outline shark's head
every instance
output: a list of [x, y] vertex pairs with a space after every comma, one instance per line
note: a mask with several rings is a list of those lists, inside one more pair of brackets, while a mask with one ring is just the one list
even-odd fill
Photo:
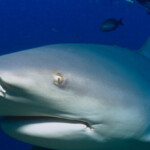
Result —
[[[149, 125], [148, 111], [149, 111], [147, 102], [149, 98], [149, 94], [150, 86], [147, 73], [141, 72], [143, 68], [149, 61], [143, 57], [130, 51], [114, 47], [93, 45], [71, 44], [66, 44], [60, 45], [47, 46], [2, 56], [0, 59], [0, 115], [4, 117], [1, 124], [2, 128], [6, 133], [15, 138], [32, 144], [48, 148], [63, 149], [96, 149], [107, 145], [108, 142], [113, 143], [113, 141], [122, 140], [140, 140], [144, 135]], [[140, 68], [138, 61], [142, 62]]]

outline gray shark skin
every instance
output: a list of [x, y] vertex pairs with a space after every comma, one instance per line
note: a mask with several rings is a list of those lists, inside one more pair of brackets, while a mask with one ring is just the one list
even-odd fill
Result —
[[[3, 131], [12, 137], [36, 146], [32, 150], [40, 150], [43, 146], [43, 150], [47, 149], [74, 150], [125, 150], [130, 149], [139, 150], [143, 149], [148, 150], [150, 147], [149, 141], [150, 121], [150, 62], [148, 58], [139, 53], [115, 46], [98, 45], [90, 44], [60, 44], [56, 45], [50, 45], [22, 51], [10, 54], [4, 55], [0, 57], [0, 114], [3, 118], [1, 125]], [[149, 41], [144, 48], [148, 50]]]

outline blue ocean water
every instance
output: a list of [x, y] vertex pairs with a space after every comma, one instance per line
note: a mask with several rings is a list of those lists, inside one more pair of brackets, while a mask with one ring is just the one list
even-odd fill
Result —
[[[128, 2], [125, 0], [6, 0], [0, 0], [0, 54], [3, 54], [39, 46], [43, 45], [61, 43], [85, 43], [108, 44], [116, 44], [120, 46], [134, 50], [138, 49], [142, 46], [144, 42], [150, 35], [150, 15], [147, 14], [147, 10], [143, 8], [140, 4], [136, 3], [133, 4]], [[3, 150], [11, 150], [9, 149], [18, 150], [25, 150], [30, 149], [30, 145], [20, 142], [9, 137], [0, 130], [0, 148]], [[120, 26], [114, 31], [105, 33], [99, 30], [101, 22], [108, 18], [114, 18], [118, 19], [123, 18], [123, 22], [124, 26]]]

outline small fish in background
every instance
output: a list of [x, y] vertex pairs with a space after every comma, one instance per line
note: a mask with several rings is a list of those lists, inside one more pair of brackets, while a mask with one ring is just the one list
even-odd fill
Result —
[[114, 30], [118, 28], [118, 26], [122, 25], [123, 27], [122, 18], [119, 20], [114, 19], [116, 18], [110, 18], [106, 20], [101, 24], [100, 29], [102, 32], [109, 32]]
[[150, 0], [135, 0], [140, 4], [144, 7], [144, 8], [148, 10], [147, 12], [150, 16]]

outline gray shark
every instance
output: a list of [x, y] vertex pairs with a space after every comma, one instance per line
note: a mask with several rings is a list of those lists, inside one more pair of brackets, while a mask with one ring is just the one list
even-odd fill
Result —
[[51, 45], [35, 48], [1, 56], [0, 59], [0, 114], [3, 118], [1, 125], [2, 129], [10, 136], [17, 139], [31, 144], [37, 146], [32, 149], [37, 150], [43, 148], [43, 149], [78, 150], [112, 150], [143, 149], [145, 150], [150, 148], [149, 140], [150, 140], [150, 79], [150, 62], [148, 57], [146, 57], [150, 48], [149, 39], [139, 53], [115, 46], [98, 45], [90, 44], [65, 44]]

